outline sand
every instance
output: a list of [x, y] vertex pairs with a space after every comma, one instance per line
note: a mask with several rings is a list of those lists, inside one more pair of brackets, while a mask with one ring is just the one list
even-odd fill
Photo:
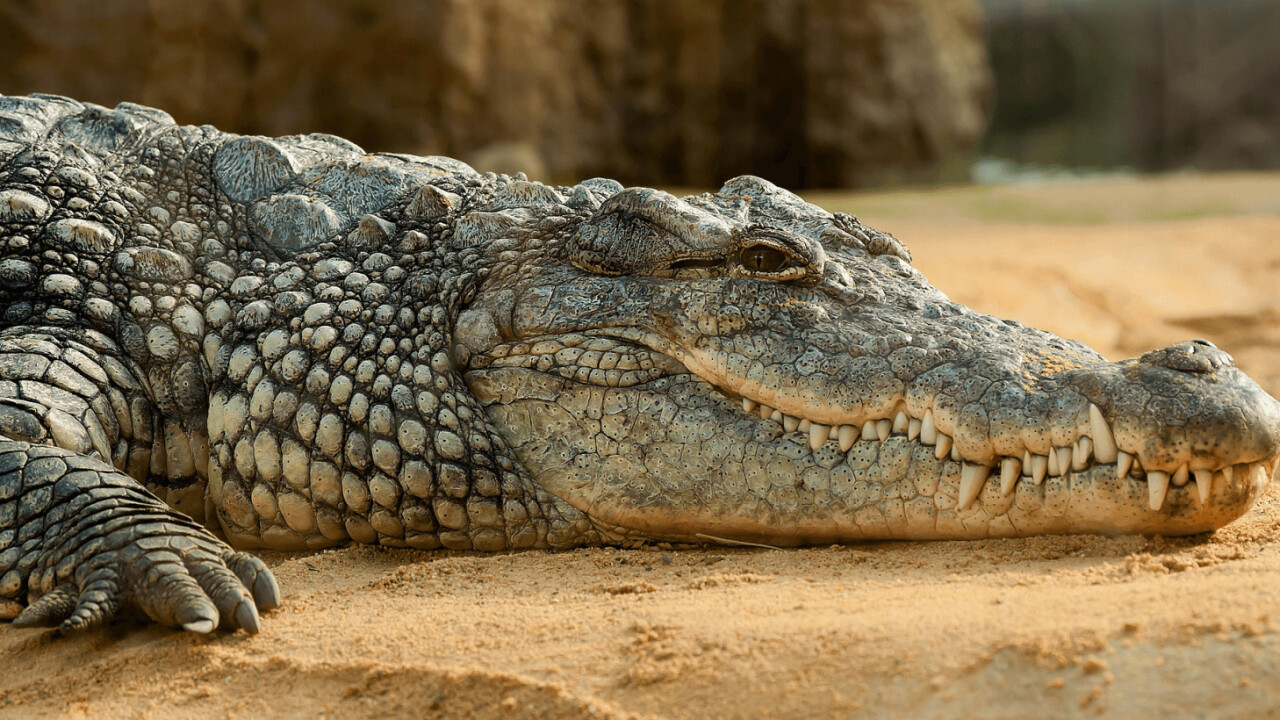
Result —
[[[307, 555], [267, 554], [286, 594], [284, 606], [264, 618], [262, 634], [198, 637], [158, 628], [120, 625], [86, 637], [60, 638], [47, 631], [0, 628], [0, 717], [492, 718], [1184, 717], [1280, 717], [1280, 491], [1273, 489], [1246, 517], [1211, 535], [1179, 539], [1086, 536], [946, 543], [875, 543], [794, 550], [709, 548], [476, 554], [348, 548]], [[922, 271], [959, 302], [1087, 341], [1115, 360], [1185, 337], [1204, 337], [1219, 343], [1275, 395], [1280, 389], [1280, 241], [1280, 174], [1097, 181], [1065, 185], [815, 197], [827, 207], [852, 211], [908, 242]]]

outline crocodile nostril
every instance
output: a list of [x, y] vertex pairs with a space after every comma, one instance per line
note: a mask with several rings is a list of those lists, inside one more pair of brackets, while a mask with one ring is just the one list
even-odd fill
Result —
[[1233, 358], [1207, 340], [1197, 339], [1176, 344], [1172, 346], [1144, 354], [1138, 361], [1152, 365], [1157, 365], [1180, 371], [1202, 373], [1211, 372], [1234, 364]]

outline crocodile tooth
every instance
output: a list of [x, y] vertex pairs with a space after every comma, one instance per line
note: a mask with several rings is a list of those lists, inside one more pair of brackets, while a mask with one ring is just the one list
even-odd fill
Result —
[[743, 397], [742, 400], [742, 405], [744, 412], [751, 413], [755, 411], [758, 405], [756, 401]]
[[1195, 470], [1194, 475], [1200, 501], [1203, 504], [1208, 502], [1212, 489], [1212, 479], [1214, 472], [1207, 470]]
[[874, 440], [878, 439], [875, 421], [868, 420], [862, 425], [861, 432], [861, 438], [864, 440]]
[[963, 510], [968, 509], [979, 496], [992, 468], [983, 465], [968, 463], [963, 463], [961, 472], [961, 476], [958, 509]]
[[1088, 466], [1089, 460], [1093, 452], [1093, 441], [1087, 436], [1081, 436], [1072, 447], [1072, 452], [1071, 469], [1075, 471], [1082, 471]]
[[933, 415], [930, 408], [925, 412], [921, 421], [920, 438], [921, 443], [928, 445], [934, 445], [938, 440], [938, 433], [934, 423]]
[[1185, 463], [1177, 469], [1172, 475], [1171, 478], [1172, 484], [1176, 487], [1184, 487], [1189, 481], [1188, 467]]
[[859, 433], [859, 429], [855, 426], [846, 424], [839, 427], [838, 434], [838, 443], [841, 452], [847, 452], [857, 440]]
[[1223, 471], [1224, 470], [1218, 470], [1214, 475], [1213, 481], [1211, 485], [1214, 486], [1226, 487], [1230, 483], [1229, 479]]
[[1132, 467], [1134, 456], [1124, 451], [1117, 451], [1117, 480], [1123, 480], [1129, 473]]
[[1062, 475], [1058, 463], [1058, 457], [1055, 449], [1051, 448], [1047, 455], [1047, 471], [1049, 476], [1056, 477]]
[[1024, 454], [1022, 460], [1022, 467], [1024, 472], [1029, 476], [1031, 475], [1032, 467], [1032, 455], [1029, 450], [1024, 450]]
[[907, 433], [909, 425], [909, 420], [907, 415], [903, 411], [898, 411], [894, 419], [892, 425], [892, 433], [897, 434], [903, 434]]
[[941, 433], [937, 433], [937, 442], [935, 448], [935, 457], [939, 460], [944, 460], [949, 454], [953, 443], [951, 436]]
[[783, 424], [785, 416], [778, 410], [774, 409], [770, 414], [769, 419], [780, 424]]
[[783, 414], [782, 421], [784, 429], [788, 433], [797, 430], [799, 423], [799, 419], [793, 416]]
[[960, 462], [962, 458], [958, 449], [958, 446], [953, 443], [951, 444], [950, 456], [953, 461]]
[[1258, 487], [1267, 481], [1267, 471], [1265, 463], [1259, 462], [1248, 465], [1249, 482], [1251, 486]]
[[876, 421], [875, 426], [878, 439], [882, 442], [886, 441], [891, 434], [892, 424], [890, 420], [886, 419], [883, 419]]
[[1228, 484], [1232, 481], [1234, 469], [1232, 465], [1228, 465], [1220, 469], [1222, 473]]
[[803, 433], [808, 433], [812, 425], [812, 422], [806, 418], [800, 420], [796, 430]]
[[773, 408], [763, 404], [760, 404], [757, 411], [761, 419], [770, 419], [773, 412], [774, 412]]
[[908, 439], [912, 441], [916, 440], [919, 436], [922, 428], [922, 421], [915, 418], [910, 418], [908, 422], [908, 429], [907, 431]]
[[1048, 460], [1047, 456], [1035, 454], [1033, 455], [1031, 465], [1033, 482], [1038, 486], [1042, 484], [1047, 470]]
[[1115, 462], [1117, 456], [1118, 448], [1111, 428], [1096, 405], [1090, 404], [1090, 422], [1095, 456], [1099, 462], [1106, 463]]
[[830, 436], [831, 430], [830, 426], [817, 423], [811, 423], [809, 429], [809, 443], [812, 450], [816, 451], [826, 443]]
[[1059, 475], [1066, 475], [1072, 467], [1072, 448], [1068, 446], [1057, 448]]
[[1165, 500], [1169, 485], [1169, 474], [1161, 471], [1149, 470], [1146, 476], [1149, 494], [1149, 506], [1151, 510], [1160, 510]]
[[1022, 463], [1019, 459], [1011, 457], [1006, 457], [1002, 459], [1001, 468], [1001, 480], [1000, 491], [1003, 496], [1007, 496], [1011, 494], [1015, 488], [1015, 484], [1021, 473]]

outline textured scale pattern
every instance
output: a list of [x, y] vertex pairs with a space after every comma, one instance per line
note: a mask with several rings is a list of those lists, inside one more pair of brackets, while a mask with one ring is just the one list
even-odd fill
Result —
[[357, 541], [396, 547], [496, 550], [645, 542], [760, 541], [788, 545], [873, 538], [967, 538], [1069, 532], [1202, 532], [1245, 512], [1271, 477], [1280, 449], [1280, 407], [1213, 345], [1192, 341], [1113, 364], [1083, 345], [953, 304], [912, 267], [904, 244], [843, 214], [832, 215], [757, 177], [734, 178], [717, 192], [686, 198], [597, 178], [564, 188], [475, 171], [455, 159], [372, 153], [329, 135], [253, 138], [175, 124], [164, 112], [126, 103], [110, 109], [50, 96], [0, 97], [0, 614], [22, 624], [85, 630], [127, 613], [195, 631], [259, 627], [258, 611], [279, 604], [279, 589], [263, 563], [233, 548], [304, 549]]

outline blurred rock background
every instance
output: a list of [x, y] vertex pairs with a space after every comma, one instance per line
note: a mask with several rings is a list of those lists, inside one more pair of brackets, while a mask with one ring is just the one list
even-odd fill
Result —
[[542, 166], [529, 173], [562, 182], [600, 174], [635, 183], [709, 186], [749, 171], [791, 186], [850, 186], [904, 179], [962, 178], [982, 131], [991, 82], [982, 45], [977, 0], [414, 0], [189, 0], [185, 2], [125, 2], [118, 0], [3, 0], [0, 4], [0, 93], [53, 92], [109, 105], [125, 99], [167, 109], [179, 122], [212, 124], [229, 131], [273, 135], [319, 131], [345, 136], [368, 149], [444, 154], [504, 166], [536, 156]]
[[382, 0], [0, 0], [0, 93], [52, 92], [109, 105], [126, 99], [167, 109], [180, 123], [210, 123], [228, 131], [274, 135], [319, 131], [348, 137], [369, 150], [455, 155], [480, 167], [564, 183], [599, 174], [641, 184], [713, 186], [736, 174], [754, 173], [791, 187], [843, 187], [965, 181], [980, 153], [998, 180], [1026, 166], [1171, 169], [1280, 167], [1280, 7], [1278, 0]]
[[1280, 3], [1275, 0], [983, 0], [987, 43], [995, 76], [996, 99], [983, 145], [984, 154], [1025, 164], [1104, 168], [1122, 166], [1147, 172], [1191, 168], [1208, 170], [1280, 168]]

